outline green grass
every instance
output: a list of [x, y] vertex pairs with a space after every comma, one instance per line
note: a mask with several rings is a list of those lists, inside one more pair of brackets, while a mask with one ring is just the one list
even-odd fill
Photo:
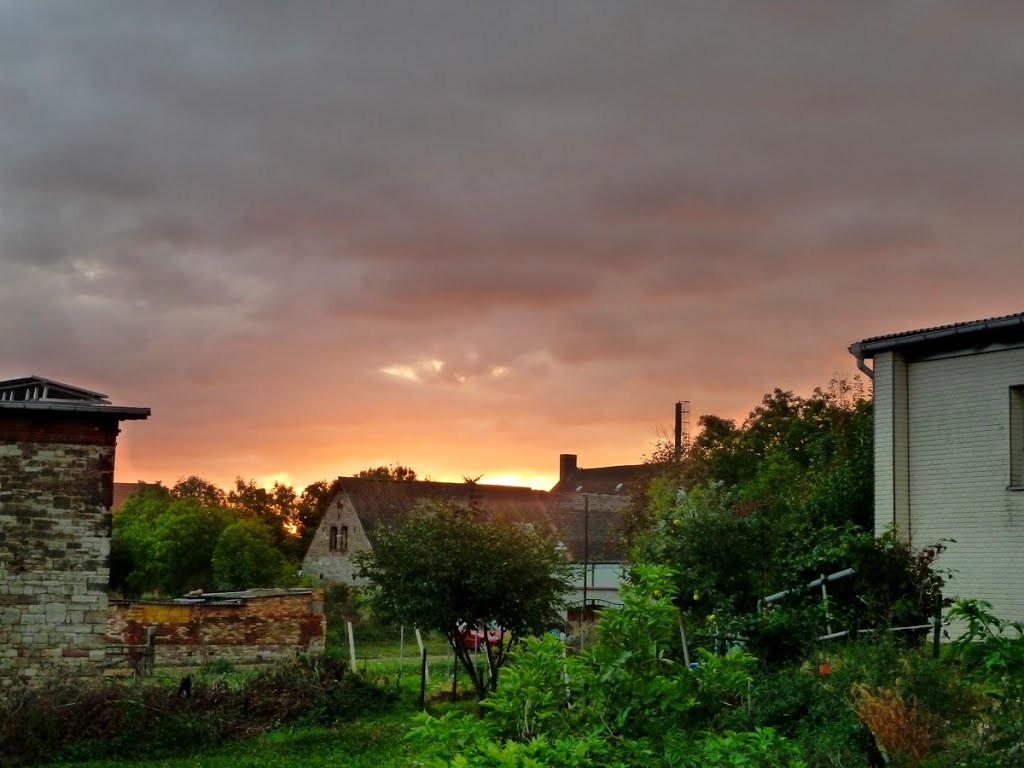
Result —
[[101, 760], [73, 763], [54, 763], [49, 765], [82, 768], [251, 768], [297, 768], [309, 766], [330, 765], [334, 768], [394, 768], [407, 766], [415, 759], [403, 738], [411, 723], [413, 710], [404, 709], [385, 715], [369, 716], [354, 722], [342, 723], [332, 727], [283, 727], [249, 740], [233, 743], [192, 755], [138, 760]]

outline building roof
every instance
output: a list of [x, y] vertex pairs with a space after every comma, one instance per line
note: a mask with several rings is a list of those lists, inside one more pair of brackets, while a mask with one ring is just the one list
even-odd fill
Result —
[[544, 492], [520, 487], [425, 481], [375, 480], [350, 477], [341, 477], [339, 490], [348, 494], [368, 538], [374, 543], [376, 530], [401, 524], [415, 507], [425, 502], [446, 502], [468, 507], [477, 505], [493, 518], [510, 522], [530, 523], [552, 531], [552, 523], [547, 511]]
[[850, 345], [848, 350], [859, 359], [872, 359], [878, 352], [899, 351], [916, 355], [934, 354], [962, 350], [983, 351], [987, 348], [997, 348], [1024, 343], [1024, 312], [1014, 314], [871, 337]]
[[146, 419], [151, 413], [149, 408], [113, 405], [105, 394], [66, 384], [35, 375], [28, 375], [0, 381], [0, 409], [24, 411], [77, 412], [116, 416], [119, 420]]
[[564, 477], [551, 489], [551, 493], [596, 493], [605, 494], [618, 493], [627, 494], [631, 483], [646, 469], [648, 465], [621, 465], [592, 468], [575, 468]]
[[111, 507], [111, 512], [116, 512], [125, 502], [129, 498], [139, 491], [145, 484], [141, 482], [127, 483], [129, 482], [113, 482], [113, 499]]

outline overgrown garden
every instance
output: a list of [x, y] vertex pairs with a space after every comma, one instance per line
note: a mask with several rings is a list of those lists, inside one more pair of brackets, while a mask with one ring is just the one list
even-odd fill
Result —
[[[475, 695], [469, 703], [441, 694], [447, 683], [439, 680], [420, 714], [412, 674], [399, 686], [391, 666], [344, 672], [336, 634], [323, 661], [303, 661], [238, 682], [200, 683], [188, 700], [170, 689], [134, 684], [85, 692], [56, 687], [8, 703], [0, 743], [31, 757], [126, 756], [135, 737], [145, 741], [142, 753], [199, 752], [210, 766], [238, 760], [260, 766], [273, 744], [292, 744], [296, 754], [331, 755], [335, 765], [504, 766], [930, 766], [1024, 766], [1024, 626], [998, 618], [998, 605], [948, 599], [950, 574], [942, 570], [943, 541], [918, 550], [872, 531], [872, 443], [870, 406], [856, 382], [839, 381], [805, 399], [776, 389], [739, 425], [715, 416], [702, 416], [700, 433], [680, 456], [667, 448], [651, 458], [648, 477], [634, 495], [623, 532], [634, 554], [621, 608], [602, 611], [595, 628], [574, 627], [567, 638], [541, 631], [554, 623], [549, 608], [567, 584], [554, 542], [526, 526], [494, 527], [473, 509], [425, 507], [403, 527], [390, 532], [362, 566], [375, 589], [361, 596], [339, 591], [337, 609], [366, 623], [402, 621], [436, 629], [461, 660]], [[141, 547], [147, 525], [221, 541], [227, 532], [260, 516], [237, 513], [242, 497], [204, 499], [202, 485], [144, 494], [120, 529], [122, 545]], [[132, 589], [179, 590], [160, 570], [159, 548], [134, 561]], [[504, 630], [499, 649], [483, 651], [489, 675], [480, 675], [480, 656], [467, 654], [464, 631], [480, 624]], [[95, 738], [53, 748], [68, 732], [60, 719], [69, 714], [84, 735], [107, 727], [107, 752]], [[375, 732], [375, 762], [362, 763], [358, 744], [339, 745]], [[258, 747], [212, 746], [259, 731]], [[939, 648], [933, 644], [936, 619], [956, 627]], [[215, 543], [206, 559], [213, 584], [219, 583]], [[146, 505], [159, 502], [161, 514], [147, 518]], [[236, 504], [233, 523], [216, 515]], [[216, 538], [204, 526], [222, 525]]]

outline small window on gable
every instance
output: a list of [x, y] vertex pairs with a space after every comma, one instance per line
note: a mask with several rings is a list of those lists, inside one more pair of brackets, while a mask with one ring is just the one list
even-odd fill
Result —
[[1010, 437], [1009, 441], [1010, 459], [1010, 486], [1019, 487], [1024, 487], [1024, 386], [1010, 387], [1009, 418]]
[[337, 526], [331, 526], [330, 530], [329, 547], [330, 551], [337, 551], [339, 547], [339, 532]]
[[347, 526], [341, 526], [339, 534], [338, 543], [338, 549], [341, 551], [347, 551], [348, 545], [348, 530]]

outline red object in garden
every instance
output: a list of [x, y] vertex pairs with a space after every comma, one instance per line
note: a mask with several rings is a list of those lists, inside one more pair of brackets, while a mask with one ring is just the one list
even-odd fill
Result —
[[501, 641], [502, 631], [499, 629], [483, 629], [478, 627], [463, 629], [461, 633], [463, 643], [468, 650], [475, 651], [482, 650], [485, 642], [493, 648], [499, 645]]

